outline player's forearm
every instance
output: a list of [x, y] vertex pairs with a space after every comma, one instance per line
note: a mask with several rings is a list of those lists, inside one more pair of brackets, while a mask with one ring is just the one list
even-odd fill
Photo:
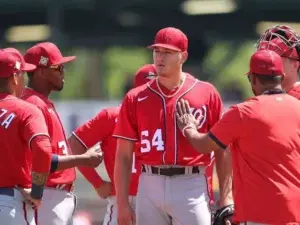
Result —
[[52, 148], [51, 146], [49, 137], [45, 136], [37, 136], [31, 141], [32, 159], [32, 186], [31, 197], [35, 199], [41, 199], [43, 195], [44, 186], [47, 180], [50, 168], [51, 160], [51, 154]]
[[78, 169], [82, 174], [94, 188], [98, 188], [102, 185], [104, 181], [101, 178], [97, 172], [94, 168], [84, 167], [78, 167]]
[[213, 150], [209, 144], [205, 139], [206, 134], [199, 133], [197, 130], [189, 128], [185, 130], [185, 135], [188, 141], [193, 147], [197, 152], [204, 154], [209, 153]]
[[89, 162], [89, 160], [88, 156], [84, 154], [80, 155], [71, 155], [65, 156], [52, 154], [51, 168], [51, 172], [63, 170], [76, 167], [79, 166], [88, 166]]
[[219, 205], [220, 207], [225, 206], [231, 204], [233, 204], [232, 185], [232, 162], [230, 150], [229, 149], [225, 151], [221, 150], [215, 151], [215, 155], [216, 169], [217, 174], [219, 183], [219, 188], [220, 194]]
[[120, 151], [117, 151], [115, 163], [114, 178], [115, 186], [116, 190], [117, 204], [121, 205], [126, 204], [128, 203], [129, 191], [129, 187], [131, 175], [132, 163], [132, 155], [131, 153], [131, 157], [127, 155]]

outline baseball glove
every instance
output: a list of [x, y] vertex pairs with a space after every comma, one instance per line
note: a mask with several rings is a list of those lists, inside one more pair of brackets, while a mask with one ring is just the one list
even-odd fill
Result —
[[213, 225], [225, 225], [226, 223], [226, 219], [227, 219], [233, 224], [231, 220], [232, 215], [233, 217], [234, 211], [234, 205], [232, 204], [219, 209], [215, 212], [213, 221]]

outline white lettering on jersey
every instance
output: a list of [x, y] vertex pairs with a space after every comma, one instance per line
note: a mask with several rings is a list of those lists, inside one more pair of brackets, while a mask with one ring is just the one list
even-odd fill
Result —
[[0, 122], [1, 122], [1, 126], [5, 128], [5, 129], [9, 129], [8, 128], [12, 122], [13, 120], [16, 116], [14, 113], [11, 113], [7, 115], [7, 112], [9, 112], [5, 109], [1, 109], [0, 112], [1, 110], [0, 117], [1, 121]]

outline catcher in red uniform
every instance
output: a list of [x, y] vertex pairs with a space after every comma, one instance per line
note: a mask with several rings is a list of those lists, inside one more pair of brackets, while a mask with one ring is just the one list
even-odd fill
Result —
[[299, 74], [298, 74], [300, 66], [300, 39], [298, 34], [291, 28], [287, 26], [283, 25], [278, 25], [266, 30], [264, 34], [259, 38], [257, 45], [257, 50], [268, 49], [274, 51], [279, 54], [282, 58], [284, 67], [285, 74], [285, 78], [282, 82], [282, 86], [285, 91], [289, 94], [300, 100], [300, 89]]

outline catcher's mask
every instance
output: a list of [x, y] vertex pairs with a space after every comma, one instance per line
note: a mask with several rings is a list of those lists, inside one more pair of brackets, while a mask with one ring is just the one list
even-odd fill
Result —
[[258, 50], [268, 49], [274, 51], [280, 55], [282, 57], [293, 59], [299, 61], [300, 61], [300, 38], [296, 33], [294, 30], [287, 26], [283, 25], [277, 25], [265, 31], [265, 32], [258, 41], [256, 46]]

